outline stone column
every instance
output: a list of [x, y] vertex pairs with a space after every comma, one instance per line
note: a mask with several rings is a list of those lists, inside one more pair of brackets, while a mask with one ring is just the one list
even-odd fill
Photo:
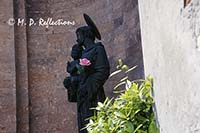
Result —
[[23, 0], [15, 0], [14, 3], [14, 14], [16, 22], [15, 27], [15, 36], [14, 34], [15, 40], [15, 46], [16, 72], [16, 91], [17, 117], [17, 132], [22, 133], [28, 133], [29, 131], [29, 103], [28, 84], [28, 71], [27, 52], [27, 37], [26, 26], [18, 22], [26, 22], [26, 14], [25, 1]]

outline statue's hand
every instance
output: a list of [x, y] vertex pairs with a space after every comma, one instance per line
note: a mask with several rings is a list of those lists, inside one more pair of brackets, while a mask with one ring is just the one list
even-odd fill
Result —
[[83, 46], [83, 44], [77, 40], [77, 45], [82, 46]]
[[71, 77], [66, 77], [63, 82], [64, 87], [67, 89], [71, 86]]
[[68, 62], [67, 68], [67, 72], [71, 74], [76, 72], [77, 71], [76, 64], [79, 62], [75, 61], [71, 61], [73, 62]]

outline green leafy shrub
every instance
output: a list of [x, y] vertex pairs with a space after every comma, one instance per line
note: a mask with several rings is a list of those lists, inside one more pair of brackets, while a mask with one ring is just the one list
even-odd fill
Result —
[[[88, 125], [86, 127], [89, 133], [159, 133], [159, 129], [157, 125], [156, 126], [155, 116], [153, 111], [153, 107], [154, 101], [151, 95], [152, 85], [153, 80], [151, 77], [147, 77], [145, 80], [141, 80], [141, 83], [139, 84], [129, 80], [127, 75], [125, 78], [121, 79], [119, 84], [115, 86], [115, 90], [116, 89], [120, 86], [124, 85], [125, 88], [124, 91], [119, 91], [119, 96], [115, 99], [108, 99], [108, 98], [102, 103], [99, 102], [97, 107], [95, 108], [96, 112], [94, 116], [90, 118]], [[121, 72], [127, 73], [134, 69], [136, 67], [133, 67], [129, 69], [128, 66], [124, 65], [123, 64], [121, 60], [119, 60], [117, 68], [120, 69], [111, 74], [111, 76], [113, 76]]]

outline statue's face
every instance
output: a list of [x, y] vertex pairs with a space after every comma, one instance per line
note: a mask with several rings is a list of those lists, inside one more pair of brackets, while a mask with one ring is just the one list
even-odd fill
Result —
[[84, 36], [82, 32], [81, 31], [77, 31], [79, 32], [76, 32], [77, 39], [77, 43], [82, 46], [84, 42]]

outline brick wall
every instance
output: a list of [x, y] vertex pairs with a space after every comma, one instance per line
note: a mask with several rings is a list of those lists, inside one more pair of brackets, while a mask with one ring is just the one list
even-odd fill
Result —
[[[2, 0], [0, 6], [0, 10], [1, 14], [0, 15], [0, 132], [4, 133], [5, 132], [11, 132], [11, 133], [16, 131], [16, 81], [15, 62], [15, 58], [14, 37], [14, 27], [9, 27], [6, 20], [13, 17], [13, 3], [12, 1]], [[3, 12], [4, 14], [1, 13]]]
[[[18, 0], [13, 3], [11, 3], [5, 0], [0, 6], [0, 10], [5, 10], [6, 14], [6, 17], [0, 15], [0, 21], [3, 25], [0, 28], [0, 38], [2, 45], [0, 46], [1, 54], [0, 61], [1, 65], [0, 74], [1, 88], [0, 99], [3, 99], [5, 105], [0, 111], [6, 112], [5, 114], [1, 113], [0, 117], [7, 119], [12, 118], [8, 121], [0, 120], [0, 125], [3, 130], [14, 132], [18, 129], [18, 132], [48, 132], [52, 133], [56, 132], [60, 133], [65, 132], [76, 133], [76, 104], [69, 103], [67, 100], [67, 93], [62, 84], [62, 82], [67, 73], [65, 73], [66, 61], [70, 60], [70, 49], [75, 42], [76, 44], [75, 32], [76, 28], [85, 24], [82, 16], [83, 12], [89, 14], [95, 21], [102, 35], [102, 41], [105, 46], [111, 66], [111, 71], [115, 70], [116, 63], [119, 58], [123, 59], [127, 65], [138, 65], [137, 69], [129, 75], [134, 79], [143, 78], [143, 72], [144, 74], [140, 34], [139, 16], [137, 0], [128, 0], [124, 1], [118, 0], [77, 0], [69, 1], [59, 0], [55, 1], [51, 0], [44, 1], [38, 0], [27, 0], [25, 5], [24, 0]], [[77, 23], [73, 26], [53, 26], [48, 28], [40, 26], [8, 26], [8, 23], [3, 24], [9, 18], [13, 16], [13, 8], [14, 6], [14, 16], [27, 19], [32, 18], [36, 20], [40, 18], [46, 18], [51, 17], [55, 20], [61, 18], [65, 20], [75, 21]], [[109, 79], [105, 86], [106, 93], [109, 97], [113, 96], [112, 89], [113, 85], [117, 82], [117, 77], [115, 78]], [[8, 125], [13, 125], [8, 127]]]

